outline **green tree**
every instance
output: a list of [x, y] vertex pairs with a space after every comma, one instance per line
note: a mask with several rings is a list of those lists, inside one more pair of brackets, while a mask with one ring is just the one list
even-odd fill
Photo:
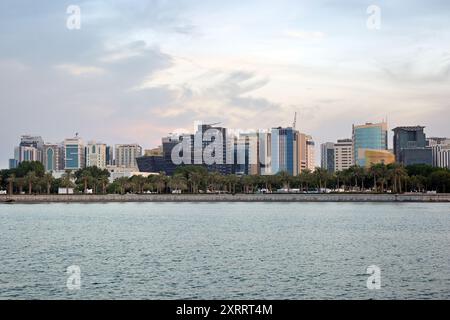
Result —
[[74, 188], [75, 186], [73, 179], [75, 179], [75, 175], [73, 174], [72, 170], [66, 170], [64, 174], [62, 175], [61, 180], [61, 186], [66, 189], [66, 194], [69, 194], [69, 188]]
[[16, 177], [14, 173], [13, 173], [11, 174], [10, 174], [7, 180], [9, 187], [9, 192], [8, 190], [9, 195], [12, 195], [14, 190], [14, 185], [16, 181]]
[[47, 173], [42, 177], [42, 181], [46, 187], [47, 193], [48, 194], [52, 193], [51, 192], [51, 187], [54, 180], [54, 179], [51, 173]]

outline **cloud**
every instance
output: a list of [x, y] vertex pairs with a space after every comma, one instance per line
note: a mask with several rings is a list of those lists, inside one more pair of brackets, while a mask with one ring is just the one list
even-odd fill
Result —
[[96, 75], [101, 75], [105, 74], [105, 70], [101, 68], [93, 66], [86, 66], [67, 64], [63, 64], [61, 65], [55, 66], [55, 68], [63, 71], [75, 76], [91, 75], [95, 76]]
[[283, 35], [293, 38], [305, 40], [321, 39], [325, 38], [325, 33], [324, 33], [320, 31], [312, 31], [294, 30], [286, 30]]

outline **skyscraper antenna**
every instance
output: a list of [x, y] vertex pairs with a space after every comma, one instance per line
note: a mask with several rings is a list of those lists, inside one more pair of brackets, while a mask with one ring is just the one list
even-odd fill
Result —
[[294, 131], [296, 129], [297, 121], [297, 112], [295, 112], [293, 126]]

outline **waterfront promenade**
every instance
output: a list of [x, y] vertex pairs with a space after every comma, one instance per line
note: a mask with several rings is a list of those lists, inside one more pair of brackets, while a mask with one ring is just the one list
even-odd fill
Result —
[[238, 194], [234, 195], [228, 194], [175, 194], [134, 194], [118, 195], [114, 194], [108, 195], [16, 195], [10, 196], [4, 195], [0, 195], [0, 203], [88, 203], [111, 202], [429, 202], [450, 202], [450, 194], [402, 194], [398, 195], [394, 194], [346, 194], [342, 193], [340, 194]]

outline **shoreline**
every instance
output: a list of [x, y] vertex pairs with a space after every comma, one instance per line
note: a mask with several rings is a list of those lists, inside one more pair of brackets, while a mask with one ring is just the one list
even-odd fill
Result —
[[5, 195], [0, 195], [0, 204], [47, 203], [116, 203], [139, 202], [203, 202], [207, 203], [216, 202], [354, 202], [358, 203], [371, 202], [377, 202], [384, 203], [395, 202], [400, 203], [404, 202], [421, 203], [450, 203], [450, 194], [344, 194], [235, 194], [237, 195], [225, 194], [218, 195], [212, 194], [180, 194], [176, 195], [170, 194], [136, 194], [116, 195], [113, 194], [109, 195], [15, 195], [11, 196]]

